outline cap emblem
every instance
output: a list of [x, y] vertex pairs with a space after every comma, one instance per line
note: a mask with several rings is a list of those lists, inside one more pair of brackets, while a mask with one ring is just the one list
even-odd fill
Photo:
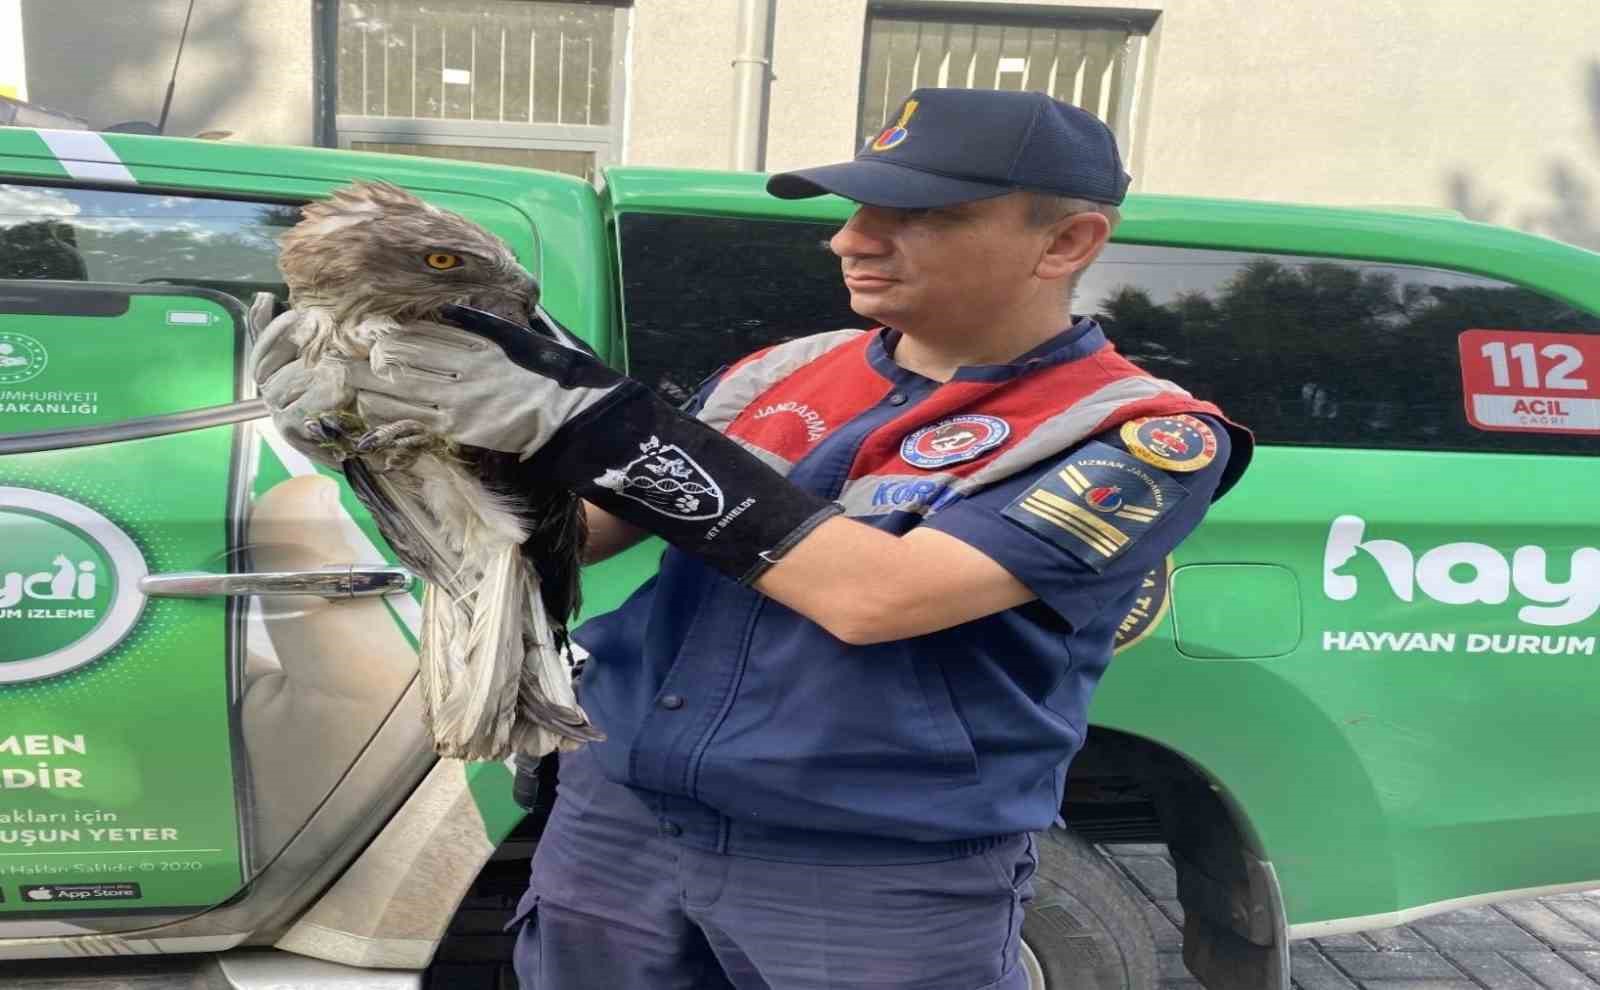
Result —
[[919, 100], [911, 99], [905, 103], [898, 121], [895, 125], [884, 130], [874, 141], [870, 146], [872, 151], [887, 151], [899, 145], [909, 136], [908, 125], [919, 105]]

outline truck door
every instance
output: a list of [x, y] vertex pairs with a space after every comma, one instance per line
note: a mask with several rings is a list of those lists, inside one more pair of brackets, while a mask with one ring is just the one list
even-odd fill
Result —
[[314, 467], [275, 436], [248, 379], [244, 303], [256, 289], [280, 292], [275, 237], [299, 218], [293, 204], [0, 181], [0, 939], [143, 929], [238, 898], [308, 824], [351, 768], [414, 678], [417, 605], [410, 584], [340, 481]]

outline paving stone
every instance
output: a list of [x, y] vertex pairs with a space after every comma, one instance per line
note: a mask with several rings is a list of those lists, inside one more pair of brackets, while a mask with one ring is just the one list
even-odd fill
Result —
[[1356, 985], [1335, 968], [1329, 960], [1308, 943], [1301, 942], [1291, 944], [1291, 962], [1293, 985], [1300, 990], [1356, 990]]
[[1381, 951], [1425, 951], [1434, 948], [1411, 927], [1397, 927], [1368, 931], [1361, 933]]
[[1157, 899], [1177, 897], [1177, 884], [1175, 870], [1170, 862], [1161, 858], [1144, 856], [1122, 858], [1116, 861], [1144, 892]]
[[1452, 963], [1485, 986], [1497, 990], [1545, 990], [1537, 982], [1514, 966], [1500, 954], [1488, 951], [1466, 951], [1462, 952], [1447, 952], [1446, 956]]
[[1541, 902], [1530, 900], [1499, 905], [1498, 910], [1545, 943], [1558, 948], [1591, 948], [1600, 949], [1600, 940], [1581, 929]]
[[1376, 951], [1376, 947], [1360, 933], [1351, 933], [1321, 937], [1313, 940], [1315, 945], [1320, 949], [1327, 951]]
[[1594, 990], [1600, 985], [1566, 960], [1551, 952], [1505, 952], [1504, 956], [1520, 969], [1534, 978], [1540, 985], [1548, 990]]
[[[1600, 893], [1600, 889], [1497, 905], [1469, 907], [1430, 917], [1413, 925], [1331, 936], [1291, 944], [1292, 986], [1297, 990], [1600, 990]], [[1205, 990], [1184, 965], [1181, 957], [1183, 910], [1176, 898], [1176, 875], [1162, 845], [1129, 844], [1103, 847], [1115, 864], [1145, 896], [1141, 904], [1157, 944], [1162, 976], [1160, 990]]]
[[1586, 896], [1566, 895], [1540, 899], [1542, 903], [1563, 918], [1592, 936], [1600, 937], [1600, 903]]
[[1505, 920], [1492, 906], [1482, 905], [1457, 909], [1452, 911], [1426, 917], [1419, 924], [1501, 924]]
[[1501, 924], [1444, 924], [1422, 923], [1412, 926], [1419, 935], [1440, 949], [1468, 951], [1479, 950], [1537, 950], [1547, 948], [1543, 943], [1510, 921], [1502, 918]]
[[1561, 956], [1584, 972], [1593, 979], [1600, 980], [1600, 951], [1579, 951], [1567, 950], [1561, 952]]
[[1396, 951], [1392, 952], [1331, 952], [1325, 953], [1343, 972], [1366, 985], [1365, 981], [1406, 979], [1413, 980], [1434, 979], [1449, 980], [1462, 978], [1462, 973], [1439, 954], [1431, 951]]

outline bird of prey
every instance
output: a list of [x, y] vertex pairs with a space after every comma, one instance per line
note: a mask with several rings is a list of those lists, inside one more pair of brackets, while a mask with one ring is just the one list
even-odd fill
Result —
[[[581, 504], [571, 493], [510, 480], [519, 464], [513, 455], [457, 445], [411, 421], [365, 422], [354, 407], [314, 415], [306, 426], [340, 459], [348, 479], [400, 560], [426, 580], [419, 664], [426, 716], [440, 756], [501, 760], [514, 753], [534, 757], [601, 737], [575, 702], [565, 626], [577, 608], [579, 556], [585, 537]], [[433, 206], [386, 182], [357, 182], [302, 210], [303, 220], [282, 237], [279, 263], [297, 319], [290, 337], [311, 374], [341, 375], [344, 362], [365, 362], [377, 376], [405, 387], [395, 366], [439, 344], [442, 306], [466, 305], [526, 324], [538, 312], [539, 286], [499, 238], [457, 214]]]

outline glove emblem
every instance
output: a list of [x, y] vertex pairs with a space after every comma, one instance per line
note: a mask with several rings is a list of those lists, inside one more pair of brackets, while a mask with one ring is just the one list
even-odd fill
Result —
[[723, 515], [725, 498], [719, 484], [691, 457], [676, 444], [663, 444], [658, 437], [653, 436], [640, 446], [641, 455], [622, 468], [609, 470], [594, 480], [596, 484], [633, 499], [666, 516], [686, 520], [714, 519]]

